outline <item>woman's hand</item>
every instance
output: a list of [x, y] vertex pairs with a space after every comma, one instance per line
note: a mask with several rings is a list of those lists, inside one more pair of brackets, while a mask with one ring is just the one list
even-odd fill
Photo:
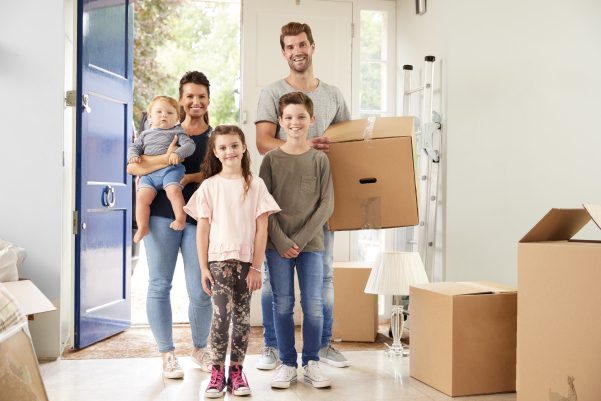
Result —
[[212, 296], [212, 287], [214, 284], [214, 280], [208, 268], [201, 268], [201, 283], [204, 291], [210, 296]]
[[176, 153], [174, 152], [171, 153], [168, 153], [169, 157], [169, 163], [170, 165], [174, 165], [178, 164], [184, 160]]
[[261, 288], [262, 284], [262, 273], [259, 271], [254, 270], [251, 266], [247, 275], [246, 280], [247, 288], [248, 288], [250, 292], [252, 292]]

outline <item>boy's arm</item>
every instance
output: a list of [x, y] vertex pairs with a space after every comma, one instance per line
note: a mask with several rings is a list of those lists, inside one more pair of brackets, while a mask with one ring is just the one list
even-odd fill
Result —
[[146, 175], [165, 167], [169, 166], [169, 155], [177, 149], [177, 138], [174, 139], [169, 146], [166, 153], [162, 155], [156, 155], [152, 156], [148, 155], [140, 155], [141, 161], [138, 163], [131, 163], [127, 165], [127, 174], [142, 176], [140, 175]]
[[196, 146], [193, 140], [189, 136], [182, 132], [177, 135], [179, 147], [175, 152], [182, 159], [188, 157], [194, 153]]
[[320, 165], [320, 183], [321, 183], [319, 204], [317, 208], [300, 230], [290, 238], [302, 249], [317, 235], [333, 212], [334, 199], [333, 194], [333, 186], [331, 178], [329, 161], [325, 155], [320, 152], [318, 162]]

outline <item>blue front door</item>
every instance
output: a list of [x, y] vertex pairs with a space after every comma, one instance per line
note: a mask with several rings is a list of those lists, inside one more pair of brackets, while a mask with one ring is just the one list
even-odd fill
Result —
[[126, 174], [125, 169], [127, 147], [132, 138], [132, 82], [133, 6], [128, 0], [78, 0], [77, 140], [76, 206], [79, 217], [76, 239], [75, 282], [75, 348], [81, 348], [124, 330], [130, 326], [131, 315], [130, 296], [131, 256], [131, 177]]

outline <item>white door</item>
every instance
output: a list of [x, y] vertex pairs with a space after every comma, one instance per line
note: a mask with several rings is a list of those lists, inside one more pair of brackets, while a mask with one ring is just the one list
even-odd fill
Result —
[[254, 172], [258, 173], [261, 157], [256, 148], [254, 123], [258, 98], [261, 89], [270, 83], [288, 75], [288, 65], [282, 56], [279, 40], [281, 26], [291, 21], [306, 23], [311, 27], [316, 46], [313, 62], [315, 76], [329, 84], [333, 84], [341, 90], [349, 108], [351, 111], [352, 23], [352, 2], [316, 0], [244, 0], [242, 4], [242, 58], [241, 67], [242, 85], [241, 124], [247, 140]]
[[[316, 46], [313, 58], [315, 76], [327, 83], [337, 86], [341, 91], [351, 111], [352, 87], [352, 35], [353, 7], [351, 2], [316, 0], [242, 0], [242, 33], [241, 79], [242, 83], [241, 100], [241, 126], [246, 136], [252, 162], [252, 170], [258, 174], [259, 168], [262, 158], [256, 149], [255, 124], [256, 109], [260, 90], [270, 83], [288, 75], [288, 65], [282, 56], [279, 38], [281, 27], [291, 21], [306, 23], [310, 25]], [[336, 233], [334, 255], [336, 259], [344, 259], [348, 252], [348, 233]], [[260, 296], [254, 296], [251, 302], [251, 324], [256, 325], [261, 324]], [[295, 309], [295, 321], [299, 325], [300, 311]]]

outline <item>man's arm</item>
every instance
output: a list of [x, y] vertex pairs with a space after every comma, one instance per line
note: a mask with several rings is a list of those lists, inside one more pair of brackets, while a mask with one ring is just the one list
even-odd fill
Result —
[[273, 149], [277, 148], [283, 145], [284, 141], [276, 138], [276, 132], [277, 126], [275, 123], [268, 121], [259, 121], [255, 123], [256, 129], [256, 141], [259, 152], [262, 155]]

